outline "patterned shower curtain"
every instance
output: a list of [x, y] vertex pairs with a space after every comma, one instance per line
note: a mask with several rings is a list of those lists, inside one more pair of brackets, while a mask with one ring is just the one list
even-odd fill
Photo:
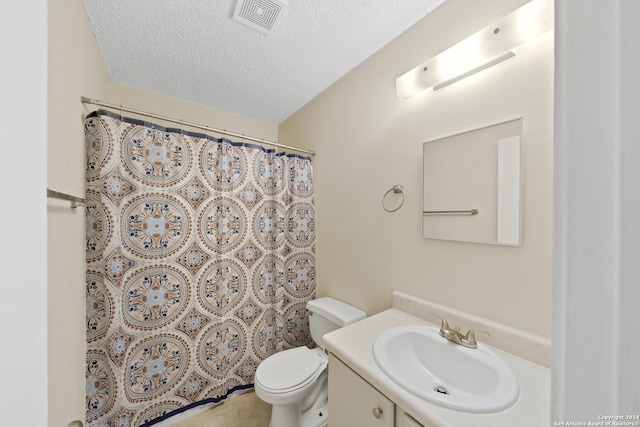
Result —
[[251, 388], [258, 363], [275, 352], [311, 343], [305, 306], [315, 293], [315, 235], [311, 159], [253, 145], [160, 126], [101, 110], [90, 114], [84, 123], [87, 147], [86, 194], [91, 203], [86, 214], [87, 285], [86, 425], [91, 426], [149, 426], [174, 414], [205, 403], [218, 402], [236, 390]]

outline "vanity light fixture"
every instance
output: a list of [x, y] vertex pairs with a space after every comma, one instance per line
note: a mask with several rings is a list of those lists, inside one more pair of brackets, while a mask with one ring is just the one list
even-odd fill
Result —
[[405, 99], [417, 93], [431, 88], [435, 91], [515, 56], [517, 47], [527, 41], [552, 29], [553, 25], [552, 16], [553, 0], [532, 0], [520, 8], [437, 55], [426, 62], [409, 71], [396, 79], [396, 90], [399, 97]]

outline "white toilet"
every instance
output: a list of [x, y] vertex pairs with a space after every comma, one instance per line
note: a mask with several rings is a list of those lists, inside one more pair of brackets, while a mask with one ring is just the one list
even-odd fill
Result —
[[309, 324], [312, 339], [319, 347], [312, 349], [305, 347], [298, 347], [277, 353], [264, 360], [257, 368], [254, 382], [255, 392], [260, 399], [272, 405], [270, 427], [321, 427], [327, 422], [327, 370], [328, 358], [322, 345], [322, 336], [327, 333], [365, 318], [366, 312], [330, 297], [323, 297], [308, 302]]

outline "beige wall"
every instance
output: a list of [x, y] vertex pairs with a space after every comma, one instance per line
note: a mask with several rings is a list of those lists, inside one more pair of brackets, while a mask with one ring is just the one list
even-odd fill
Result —
[[[48, 425], [52, 427], [63, 427], [74, 420], [84, 421], [85, 391], [85, 316], [84, 243], [84, 209], [70, 209], [68, 202], [49, 199], [47, 208], [48, 250], [48, 392], [49, 403]], [[82, 120], [85, 110], [79, 101], [81, 94], [99, 97], [104, 96], [107, 79], [106, 72], [90, 29], [81, 1], [49, 1], [49, 28], [48, 167], [47, 187], [84, 198], [84, 138]]]
[[[314, 160], [314, 175], [317, 230], [317, 295], [331, 295], [356, 305], [373, 314], [389, 307], [394, 289], [548, 337], [551, 332], [551, 264], [553, 96], [553, 33], [548, 33], [522, 46], [516, 57], [437, 92], [428, 92], [402, 101], [395, 93], [396, 77], [523, 4], [524, 0], [495, 0], [479, 2], [468, 0], [448, 0], [445, 4], [414, 26], [284, 122], [279, 129], [280, 141], [291, 144], [303, 141], [318, 152]], [[511, 247], [421, 239], [422, 142], [519, 117], [523, 117], [523, 246]], [[381, 205], [382, 196], [395, 184], [403, 184], [406, 197], [406, 204], [396, 213], [385, 212]]]
[[[118, 85], [109, 80], [81, 1], [49, 1], [49, 65], [48, 188], [79, 196], [84, 195], [84, 150], [83, 117], [96, 107], [82, 105], [79, 97], [84, 96], [157, 114], [270, 140], [277, 140], [277, 126], [270, 124]], [[47, 210], [48, 242], [48, 365], [49, 427], [63, 427], [75, 419], [84, 421], [85, 389], [85, 337], [84, 214], [82, 209], [70, 209], [68, 203], [49, 198]]]

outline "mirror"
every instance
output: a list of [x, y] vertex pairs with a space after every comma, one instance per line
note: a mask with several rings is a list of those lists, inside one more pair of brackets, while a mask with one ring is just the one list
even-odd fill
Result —
[[521, 150], [522, 118], [423, 143], [423, 211], [422, 238], [517, 246], [521, 245]]

